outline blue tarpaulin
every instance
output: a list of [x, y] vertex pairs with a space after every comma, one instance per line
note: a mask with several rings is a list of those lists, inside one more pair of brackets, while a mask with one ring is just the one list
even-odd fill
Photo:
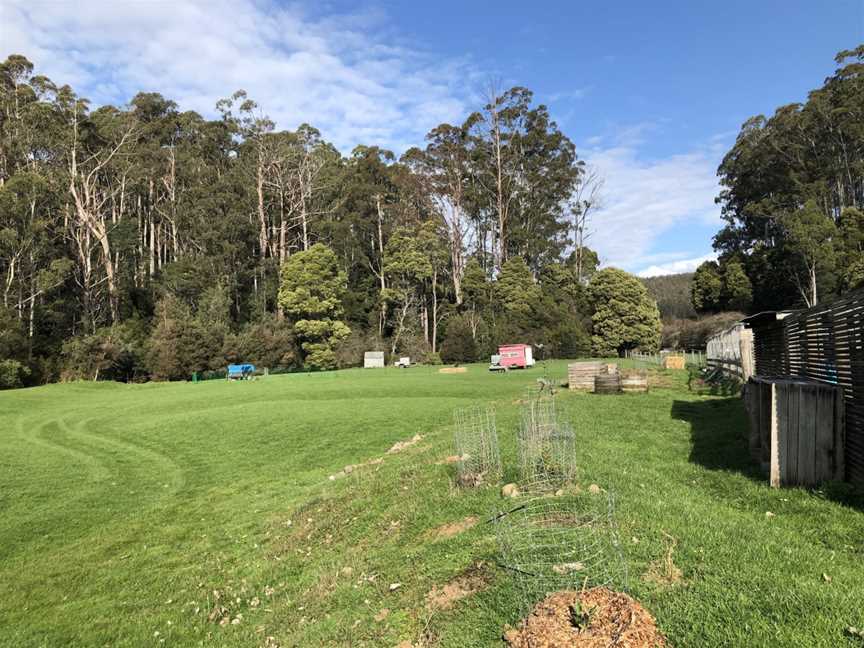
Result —
[[251, 364], [232, 364], [227, 366], [228, 378], [237, 377], [241, 377], [252, 374], [255, 370], [255, 366]]

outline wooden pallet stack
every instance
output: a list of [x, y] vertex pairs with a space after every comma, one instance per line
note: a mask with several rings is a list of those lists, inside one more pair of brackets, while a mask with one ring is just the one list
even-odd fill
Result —
[[601, 373], [601, 369], [602, 363], [598, 361], [583, 361], [574, 363], [568, 364], [568, 385], [570, 390], [575, 391], [582, 391], [593, 392], [595, 384], [595, 377]]

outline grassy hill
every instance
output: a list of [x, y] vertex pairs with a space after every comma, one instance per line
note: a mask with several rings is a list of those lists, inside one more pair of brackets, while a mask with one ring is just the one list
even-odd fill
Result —
[[[495, 375], [473, 365], [466, 374], [444, 375], [425, 367], [275, 376], [252, 382], [125, 385], [109, 383], [76, 383], [0, 393], [0, 646], [397, 646], [498, 646], [505, 623], [514, 623], [521, 613], [510, 576], [497, 566], [494, 533], [484, 521], [502, 501], [497, 487], [458, 489], [445, 456], [452, 454], [451, 410], [475, 403], [495, 403], [507, 480], [515, 479], [515, 436], [521, 401], [543, 369]], [[744, 414], [739, 399], [694, 395], [687, 390], [685, 372], [662, 374], [664, 385], [644, 395], [601, 396], [563, 392], [555, 398], [578, 433], [579, 484], [614, 490], [632, 594], [648, 607], [675, 646], [855, 646], [843, 629], [864, 624], [864, 513], [840, 491], [771, 490], [747, 462]], [[471, 582], [470, 595], [438, 596], [446, 584]], [[563, 380], [567, 363], [553, 362], [549, 374]], [[393, 453], [387, 450], [417, 434], [423, 438]]]

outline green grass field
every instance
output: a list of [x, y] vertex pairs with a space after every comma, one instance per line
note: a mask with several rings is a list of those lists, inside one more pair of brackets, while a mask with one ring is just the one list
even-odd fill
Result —
[[[273, 376], [253, 382], [137, 385], [78, 383], [0, 393], [0, 646], [395, 646], [406, 639], [416, 646], [497, 646], [505, 624], [516, 622], [520, 611], [510, 577], [495, 565], [495, 538], [485, 519], [500, 501], [499, 488], [456, 489], [451, 465], [435, 463], [452, 453], [451, 410], [475, 403], [495, 403], [507, 479], [514, 479], [518, 402], [544, 369], [495, 375], [475, 365], [464, 375], [443, 375], [428, 367]], [[665, 375], [667, 386], [643, 395], [558, 394], [559, 406], [577, 429], [580, 485], [595, 483], [616, 493], [618, 522], [627, 557], [630, 593], [650, 609], [674, 646], [864, 646], [845, 629], [864, 626], [864, 506], [844, 488], [771, 490], [747, 462], [744, 412], [739, 398], [690, 394], [684, 371]], [[486, 587], [443, 611], [427, 605], [427, 593], [472, 568]], [[422, 442], [334, 481], [327, 478], [346, 466], [383, 456], [394, 443], [421, 433]], [[661, 564], [672, 541], [677, 540], [672, 556], [680, 581], [644, 578]], [[435, 535], [436, 527], [476, 515], [482, 522], [447, 539]], [[566, 362], [549, 365], [551, 377], [565, 379]]]

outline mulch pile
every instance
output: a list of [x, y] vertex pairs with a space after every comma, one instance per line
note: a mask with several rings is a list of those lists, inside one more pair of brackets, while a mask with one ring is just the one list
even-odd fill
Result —
[[625, 594], [599, 587], [581, 591], [564, 591], [553, 593], [536, 605], [529, 616], [521, 622], [518, 628], [506, 631], [504, 639], [511, 648], [605, 648], [613, 646], [623, 648], [659, 648], [667, 645], [665, 636], [658, 630], [651, 614], [637, 602]]

